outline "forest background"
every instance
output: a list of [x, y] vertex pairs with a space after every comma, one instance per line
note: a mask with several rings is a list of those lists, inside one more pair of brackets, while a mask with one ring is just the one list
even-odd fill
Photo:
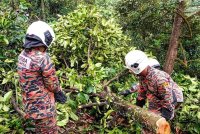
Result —
[[[37, 20], [42, 20], [51, 24], [55, 31], [56, 35], [56, 39], [49, 51], [52, 58], [56, 66], [57, 72], [61, 85], [67, 96], [67, 102], [63, 105], [57, 103], [58, 124], [60, 133], [64, 132], [79, 133], [103, 133], [116, 134], [141, 133], [141, 124], [131, 118], [130, 119], [128, 114], [111, 106], [112, 99], [105, 96], [103, 87], [106, 83], [110, 91], [117, 94], [123, 90], [128, 89], [138, 80], [128, 73], [124, 66], [124, 57], [126, 53], [133, 49], [139, 49], [146, 52], [149, 56], [157, 59], [163, 67], [183, 89], [184, 97], [184, 102], [179, 110], [177, 110], [175, 119], [171, 122], [173, 133], [200, 133], [200, 48], [200, 0], [183, 0], [181, 1], [173, 0], [81, 0], [2, 0], [0, 2], [0, 107], [0, 133], [24, 133], [24, 127], [27, 122], [22, 118], [23, 114], [23, 110], [21, 92], [18, 81], [18, 76], [16, 72], [16, 64], [17, 58], [22, 49], [24, 38], [28, 25]], [[132, 94], [125, 97], [117, 95], [122, 99], [133, 104], [135, 103], [135, 98], [137, 94]], [[28, 129], [32, 130], [31, 124]]]

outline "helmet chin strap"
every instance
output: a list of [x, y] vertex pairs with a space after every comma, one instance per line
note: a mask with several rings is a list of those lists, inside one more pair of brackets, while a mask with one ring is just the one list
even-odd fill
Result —
[[137, 74], [137, 76], [141, 76], [146, 77], [148, 73], [149, 67], [148, 65], [141, 73]]

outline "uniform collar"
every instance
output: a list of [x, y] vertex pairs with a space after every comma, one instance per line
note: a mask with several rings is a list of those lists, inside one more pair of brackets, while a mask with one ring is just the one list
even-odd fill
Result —
[[142, 78], [147, 80], [151, 79], [152, 75], [152, 73], [153, 73], [155, 69], [149, 66], [148, 65], [147, 71], [147, 75], [144, 77]]

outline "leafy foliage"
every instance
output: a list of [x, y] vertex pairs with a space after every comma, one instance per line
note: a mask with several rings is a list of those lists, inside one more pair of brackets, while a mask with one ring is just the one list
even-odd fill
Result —
[[[54, 24], [55, 31], [57, 36], [56, 43], [54, 44], [52, 49], [53, 57], [57, 57], [58, 64], [65, 69], [67, 78], [69, 76], [69, 81], [68, 85], [78, 87], [82, 92], [83, 88], [86, 92], [93, 92], [100, 91], [102, 86], [100, 82], [106, 78], [116, 73], [119, 69], [123, 68], [123, 58], [125, 54], [128, 50], [128, 44], [129, 39], [123, 34], [120, 27], [112, 17], [108, 21], [96, 7], [89, 6], [85, 6], [81, 5], [78, 9], [71, 13], [67, 16], [60, 16], [59, 20]], [[68, 69], [64, 68], [68, 67]]]
[[184, 102], [181, 107], [181, 108], [176, 111], [177, 116], [175, 117], [174, 124], [176, 124], [176, 127], [179, 127], [180, 130], [185, 131], [192, 133], [199, 133], [200, 131], [199, 126], [200, 122], [200, 104], [199, 106], [200, 100], [200, 96], [199, 89], [200, 85], [199, 81], [195, 78], [191, 78], [190, 76], [179, 74], [177, 74], [173, 77], [176, 79], [180, 86], [182, 86], [184, 95]]
[[[57, 37], [55, 42], [52, 46], [52, 56], [55, 62], [60, 68], [58, 72], [57, 72], [61, 79], [61, 84], [63, 88], [67, 88], [67, 86], [74, 87], [78, 88], [79, 92], [75, 98], [69, 97], [69, 103], [71, 100], [72, 107], [82, 104], [85, 104], [95, 100], [90, 100], [89, 94], [99, 92], [103, 90], [103, 81], [110, 78], [117, 73], [117, 71], [123, 68], [123, 59], [125, 54], [128, 50], [127, 48], [128, 46], [129, 38], [123, 34], [120, 27], [116, 22], [114, 18], [107, 19], [99, 8], [92, 6], [80, 5], [75, 11], [67, 15], [60, 16], [59, 20], [53, 24]], [[67, 77], [67, 80], [62, 79], [63, 76]], [[99, 102], [99, 98], [96, 98], [95, 101]]]
[[2, 133], [13, 132], [20, 133], [18, 134], [24, 133], [22, 126], [22, 121], [18, 116], [17, 114], [13, 114], [15, 113], [12, 109], [11, 104], [9, 103], [12, 96], [13, 91], [11, 91], [7, 92], [4, 96], [0, 96], [0, 132]]

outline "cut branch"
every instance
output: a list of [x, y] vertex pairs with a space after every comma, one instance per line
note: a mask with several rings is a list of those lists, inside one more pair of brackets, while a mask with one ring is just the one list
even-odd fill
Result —
[[69, 67], [65, 58], [63, 56], [64, 65], [65, 63], [66, 68], [70, 68]]
[[60, 77], [66, 80], [67, 80], [69, 79], [65, 76], [62, 76]]
[[20, 116], [24, 118], [25, 117], [25, 113], [21, 110], [20, 109], [17, 105], [15, 99], [13, 98], [11, 98], [11, 102], [15, 110], [16, 112], [17, 110], [17, 112]]
[[[87, 53], [88, 63], [88, 67], [89, 65], [89, 61], [92, 56], [92, 52], [94, 49], [95, 48], [92, 49], [92, 37], [90, 37], [88, 49], [88, 55]], [[95, 47], [95, 46], [94, 45], [94, 47]]]
[[126, 70], [128, 69], [126, 69], [120, 72], [114, 77], [105, 83], [103, 86], [104, 87], [108, 86], [108, 85], [120, 77], [121, 77], [127, 74], [128, 73], [130, 73]]
[[78, 93], [79, 89], [74, 87], [70, 87], [66, 89], [63, 89], [64, 92], [69, 92]]
[[88, 57], [87, 55], [88, 59], [88, 65], [89, 63], [91, 50], [91, 41], [89, 41], [88, 52]]
[[86, 108], [96, 106], [100, 106], [107, 105], [109, 103], [107, 102], [100, 102], [98, 103], [92, 103], [84, 105], [82, 105], [78, 106], [79, 109], [84, 108]]

